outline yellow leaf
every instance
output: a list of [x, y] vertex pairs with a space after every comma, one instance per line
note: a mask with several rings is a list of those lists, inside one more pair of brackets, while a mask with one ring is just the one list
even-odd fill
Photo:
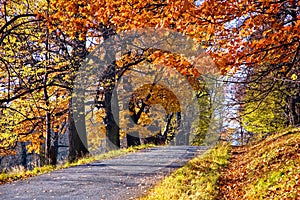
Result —
[[294, 79], [294, 81], [298, 79], [296, 78], [298, 78], [296, 74], [293, 74], [291, 77], [293, 81]]

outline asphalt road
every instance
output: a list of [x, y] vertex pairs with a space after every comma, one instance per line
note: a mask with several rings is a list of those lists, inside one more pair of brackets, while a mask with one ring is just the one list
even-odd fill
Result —
[[176, 169], [182, 166], [189, 160], [197, 155], [206, 151], [207, 147], [183, 146], [165, 146], [146, 149], [138, 152], [129, 154], [124, 156], [107, 160], [99, 161], [88, 164], [55, 171], [28, 179], [7, 184], [0, 185], [0, 199], [6, 200], [15, 199], [36, 199], [40, 200], [49, 199], [98, 199], [96, 200], [104, 199], [119, 200], [133, 199], [142, 195], [156, 182], [169, 174]]

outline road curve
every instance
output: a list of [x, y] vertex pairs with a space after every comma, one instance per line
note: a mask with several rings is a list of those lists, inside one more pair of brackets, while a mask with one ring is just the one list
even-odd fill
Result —
[[88, 164], [55, 171], [28, 179], [11, 183], [0, 185], [0, 199], [10, 200], [11, 199], [35, 199], [39, 200], [50, 199], [59, 199], [63, 200], [68, 199], [96, 199], [119, 200], [132, 199], [143, 195], [153, 184], [169, 174], [176, 169], [184, 165], [189, 160], [197, 155], [201, 154], [207, 150], [207, 147], [195, 146], [164, 146], [145, 149], [138, 152], [129, 154], [116, 158], [106, 160], [98, 161]]

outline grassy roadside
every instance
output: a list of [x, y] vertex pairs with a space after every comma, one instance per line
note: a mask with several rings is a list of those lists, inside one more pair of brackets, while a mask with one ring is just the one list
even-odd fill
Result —
[[219, 170], [223, 167], [227, 165], [229, 157], [229, 145], [224, 144], [220, 144], [207, 152], [203, 155], [195, 158], [190, 161], [183, 167], [177, 170], [164, 180], [149, 191], [147, 195], [141, 198], [141, 200], [164, 200], [175, 199], [182, 200], [193, 199], [210, 200], [215, 198], [218, 194], [217, 187], [217, 183], [220, 175]]
[[300, 128], [294, 128], [275, 134], [256, 144], [251, 146], [239, 147], [232, 148], [232, 157], [228, 166], [228, 168], [223, 168], [220, 178], [220, 186], [218, 199], [235, 199], [239, 200], [244, 199], [250, 200], [271, 199], [276, 199], [280, 200], [285, 199], [300, 199]]
[[2, 172], [0, 175], [0, 184], [2, 184], [14, 181], [19, 180], [38, 175], [46, 173], [51, 171], [56, 170], [62, 169], [74, 166], [90, 163], [94, 161], [107, 159], [116, 157], [124, 155], [133, 152], [155, 146], [153, 145], [141, 145], [134, 147], [130, 147], [126, 149], [121, 149], [112, 151], [102, 154], [94, 156], [90, 156], [85, 158], [80, 159], [75, 162], [71, 163], [67, 162], [66, 164], [62, 165], [54, 166], [48, 165], [41, 167], [37, 167], [32, 170], [24, 170], [24, 168], [20, 167], [16, 167], [7, 172]]

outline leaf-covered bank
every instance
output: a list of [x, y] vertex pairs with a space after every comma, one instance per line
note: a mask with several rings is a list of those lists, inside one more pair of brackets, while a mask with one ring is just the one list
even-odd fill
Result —
[[266, 199], [300, 199], [300, 128], [295, 128], [275, 134], [252, 146], [232, 148], [232, 157], [227, 168], [223, 168], [219, 183], [220, 185], [218, 199], [245, 199], [249, 200]]

